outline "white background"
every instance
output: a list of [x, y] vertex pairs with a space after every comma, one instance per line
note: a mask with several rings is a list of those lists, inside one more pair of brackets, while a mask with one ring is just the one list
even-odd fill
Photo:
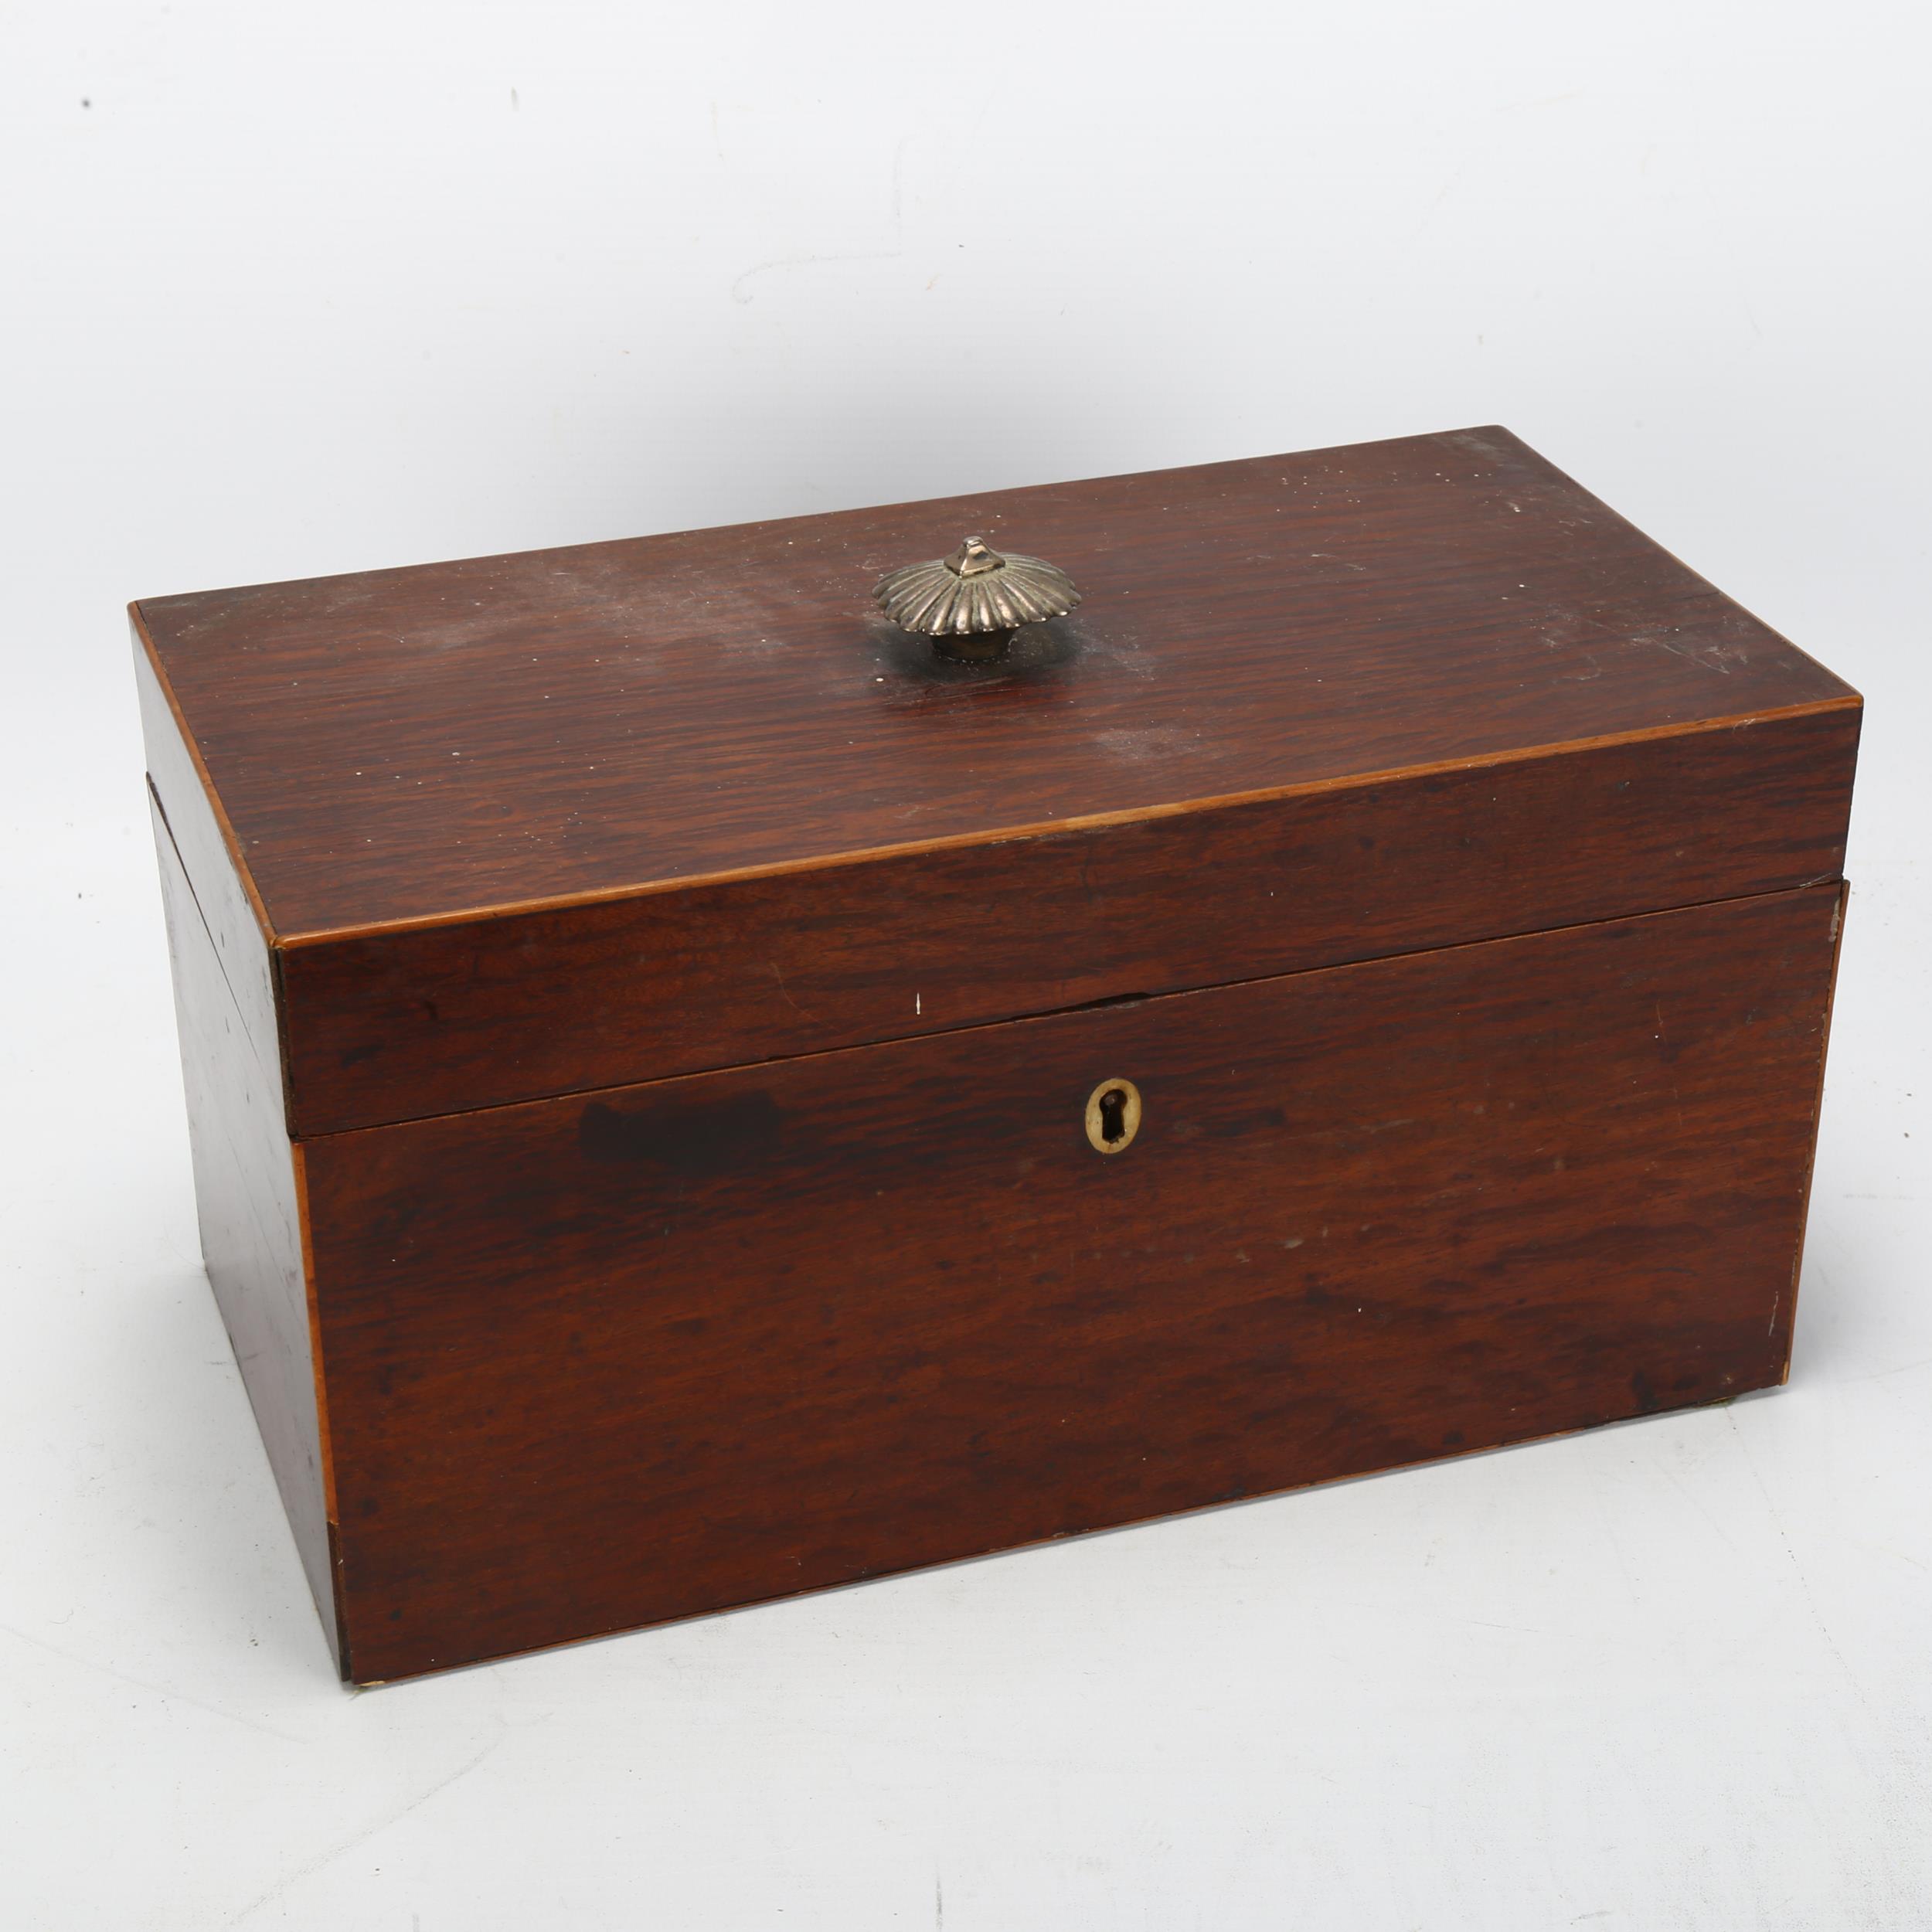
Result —
[[[478, 5], [10, 3], [0, 29], [0, 1924], [14, 1928], [1895, 1928], [1932, 1924], [1932, 1328], [1926, 1184], [1928, 494], [1928, 41], [1918, 6], [1850, 0], [1222, 7]], [[1776, 1396], [359, 1696], [337, 1687], [198, 1258], [179, 1075], [121, 606], [131, 597], [1286, 449], [1503, 420], [1868, 694], [1849, 925], [1792, 1383]]]

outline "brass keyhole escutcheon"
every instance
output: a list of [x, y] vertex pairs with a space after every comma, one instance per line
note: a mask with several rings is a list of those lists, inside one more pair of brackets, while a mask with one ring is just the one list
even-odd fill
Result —
[[1087, 1138], [1096, 1151], [1107, 1155], [1124, 1151], [1134, 1141], [1142, 1118], [1142, 1100], [1138, 1089], [1130, 1080], [1113, 1079], [1102, 1081], [1090, 1094], [1085, 1108], [1085, 1125]]

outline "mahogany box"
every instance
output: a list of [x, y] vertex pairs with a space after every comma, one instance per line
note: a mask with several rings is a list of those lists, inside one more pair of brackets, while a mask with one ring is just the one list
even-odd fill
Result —
[[[1841, 913], [1859, 697], [1503, 430], [1488, 428], [1205, 467], [142, 602], [132, 612], [206, 1264], [342, 1673], [375, 1682], [1648, 1413], [1724, 1400], [1785, 1377]], [[949, 552], [970, 532], [1068, 572], [1084, 600], [985, 662], [945, 655], [873, 607], [880, 573]]]

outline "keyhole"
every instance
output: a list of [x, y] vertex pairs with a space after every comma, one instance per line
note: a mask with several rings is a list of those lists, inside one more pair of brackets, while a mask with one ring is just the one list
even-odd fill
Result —
[[1085, 1107], [1084, 1121], [1087, 1138], [1095, 1151], [1111, 1155], [1124, 1151], [1134, 1139], [1142, 1118], [1142, 1098], [1134, 1083], [1120, 1078], [1101, 1082], [1090, 1094]]

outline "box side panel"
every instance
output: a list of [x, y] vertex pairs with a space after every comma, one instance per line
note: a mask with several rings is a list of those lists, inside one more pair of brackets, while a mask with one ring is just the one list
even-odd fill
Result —
[[285, 1129], [279, 1082], [263, 1063], [241, 1016], [160, 808], [150, 798], [167, 920], [203, 1257], [330, 1644], [341, 1665], [326, 1483], [313, 1355], [295, 1153]]
[[[1730, 1395], [1777, 1381], [1815, 1115], [1839, 893], [1828, 886], [324, 1139], [307, 1149], [317, 1299], [328, 1367], [347, 1626], [359, 1678], [386, 1678]], [[1097, 1153], [1083, 1123], [1097, 1083], [1126, 1077], [1144, 1096], [1139, 1133], [1120, 1155]]]
[[291, 946], [277, 955], [285, 992], [292, 1119], [312, 1134], [940, 1031], [947, 1029], [1798, 886], [1840, 875], [1860, 718], [1855, 699], [1822, 710], [1099, 827], [510, 916]]
[[135, 674], [151, 789], [201, 912], [202, 922], [238, 1013], [263, 1066], [273, 1073], [278, 1094], [284, 1086], [274, 962], [262, 917], [236, 864], [201, 770], [162, 685], [143, 636], [137, 625], [134, 654]]
[[[1784, 1381], [1789, 1375], [1804, 1247], [1815, 1177], [1817, 1139], [1815, 1128], [1811, 1145], [1808, 1150], [1800, 1201], [1798, 1239], [1794, 1250], [1787, 1293], [1781, 1299], [1774, 1316], [1774, 1328], [1781, 1345], [1784, 1364], [1779, 1379]], [[1840, 883], [1832, 934], [1833, 948], [1832, 975], [1826, 988], [1825, 1007], [1816, 1073], [1816, 1094], [1814, 1103], [1814, 1123], [1821, 1115], [1832, 1011], [1835, 1004], [1838, 967], [1842, 957], [1844, 923], [1851, 896], [1850, 882]]]

